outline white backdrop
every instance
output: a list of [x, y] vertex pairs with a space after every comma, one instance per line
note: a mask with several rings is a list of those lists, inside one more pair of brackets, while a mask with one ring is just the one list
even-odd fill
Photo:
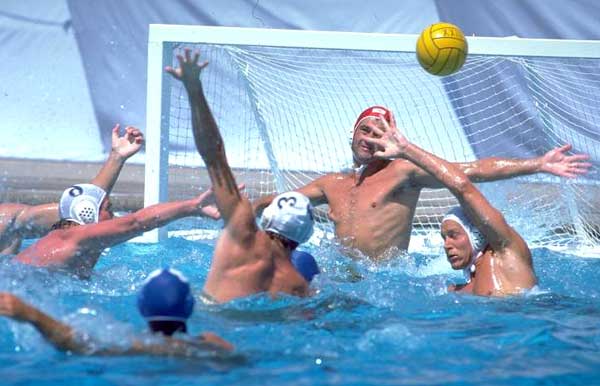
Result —
[[600, 3], [594, 0], [505, 0], [501, 2], [490, 0], [378, 0], [367, 3], [361, 0], [335, 1], [303, 0], [226, 0], [222, 1], [162, 0], [25, 0], [1, 0], [0, 5], [0, 55], [3, 59], [3, 70], [0, 74], [0, 133], [0, 157], [14, 157], [79, 160], [97, 160], [103, 158], [112, 124], [118, 122], [145, 127], [145, 88], [147, 25], [151, 23], [166, 23], [373, 32], [418, 33], [424, 26], [442, 19], [459, 24], [466, 33], [487, 36], [508, 36], [586, 39], [600, 39], [597, 23], [600, 18]]

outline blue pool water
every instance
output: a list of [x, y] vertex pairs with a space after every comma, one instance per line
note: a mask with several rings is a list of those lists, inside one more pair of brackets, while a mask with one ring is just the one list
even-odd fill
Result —
[[[197, 305], [189, 326], [190, 334], [213, 331], [235, 344], [238, 353], [246, 357], [243, 363], [214, 363], [209, 360], [141, 357], [102, 357], [70, 355], [55, 350], [32, 328], [0, 317], [0, 384], [126, 385], [149, 384], [191, 385], [222, 384], [258, 385], [287, 384], [293, 385], [434, 384], [538, 385], [543, 384], [600, 384], [600, 259], [587, 259], [542, 249], [533, 250], [535, 267], [540, 280], [539, 290], [524, 296], [502, 299], [493, 299], [445, 293], [447, 284], [462, 279], [459, 274], [450, 270], [443, 256], [418, 254], [379, 266], [349, 260], [330, 247], [308, 249], [316, 255], [324, 272], [314, 283], [315, 297], [303, 299], [283, 297], [273, 301], [264, 296], [256, 296], [219, 306]], [[83, 281], [61, 274], [15, 265], [5, 261], [0, 264], [0, 290], [13, 292], [92, 337], [100, 345], [127, 345], [133, 337], [143, 337], [145, 324], [135, 309], [136, 293], [146, 274], [164, 264], [178, 268], [187, 275], [196, 291], [201, 289], [209, 267], [214, 240], [193, 241], [172, 238], [158, 245], [126, 244], [113, 248], [103, 256], [91, 280]]]

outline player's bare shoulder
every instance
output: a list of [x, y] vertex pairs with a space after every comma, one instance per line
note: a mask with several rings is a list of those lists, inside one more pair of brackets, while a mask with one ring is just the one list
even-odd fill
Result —
[[252, 244], [258, 230], [255, 219], [255, 215], [251, 203], [246, 197], [242, 196], [226, 226], [225, 229], [236, 241], [246, 245]]
[[391, 162], [388, 166], [389, 171], [394, 174], [394, 180], [398, 182], [398, 186], [406, 187], [413, 186], [414, 179], [415, 175], [423, 170], [417, 166], [413, 163], [405, 159], [396, 159]]
[[0, 224], [8, 224], [13, 223], [18, 215], [30, 207], [24, 204], [10, 203], [6, 203], [4, 204], [0, 204]]
[[354, 180], [354, 175], [352, 171], [343, 171], [341, 172], [329, 173], [318, 178], [315, 182], [317, 181], [324, 187], [330, 186], [332, 185], [336, 185], [340, 183], [340, 181], [350, 180]]

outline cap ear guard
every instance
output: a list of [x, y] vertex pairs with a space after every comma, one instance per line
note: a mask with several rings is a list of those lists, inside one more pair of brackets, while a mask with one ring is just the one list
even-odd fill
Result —
[[71, 217], [81, 224], [98, 223], [99, 212], [98, 208], [93, 203], [88, 200], [80, 200], [72, 205]]

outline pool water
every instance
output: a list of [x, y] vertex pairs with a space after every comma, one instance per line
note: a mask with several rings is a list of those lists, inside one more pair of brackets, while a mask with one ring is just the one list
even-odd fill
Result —
[[[0, 375], [2, 384], [124, 385], [148, 384], [191, 385], [219, 384], [264, 385], [462, 384], [510, 385], [569, 384], [600, 384], [600, 259], [588, 259], [542, 249], [533, 250], [535, 268], [540, 281], [538, 289], [522, 296], [496, 299], [446, 293], [447, 284], [463, 280], [460, 273], [452, 271], [441, 254], [415, 254], [381, 265], [350, 261], [330, 246], [308, 248], [317, 258], [323, 271], [313, 284], [315, 296], [303, 299], [286, 296], [274, 300], [258, 295], [217, 306], [206, 306], [198, 302], [188, 327], [191, 334], [213, 331], [234, 344], [246, 361], [217, 363], [205, 358], [104, 357], [72, 355], [56, 351], [32, 327], [0, 318]], [[52, 315], [74, 326], [102, 346], [130, 344], [131, 338], [148, 336], [145, 325], [136, 308], [136, 294], [145, 276], [154, 269], [168, 265], [185, 272], [195, 291], [200, 291], [209, 268], [214, 240], [188, 241], [180, 237], [154, 245], [129, 243], [110, 249], [101, 259], [91, 280], [82, 281], [65, 274], [16, 265], [5, 259], [0, 264], [0, 290], [13, 292]]]

